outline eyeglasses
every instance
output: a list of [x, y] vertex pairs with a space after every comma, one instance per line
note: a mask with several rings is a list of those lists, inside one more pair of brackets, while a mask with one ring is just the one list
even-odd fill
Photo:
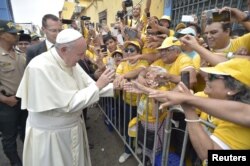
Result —
[[129, 52], [132, 53], [136, 51], [136, 49], [134, 48], [125, 48], [125, 50], [123, 50], [127, 53]]
[[217, 79], [225, 79], [225, 76], [214, 74], [208, 74], [208, 79], [209, 81], [213, 81]]
[[58, 33], [62, 31], [62, 29], [46, 29], [49, 31], [53, 33]]

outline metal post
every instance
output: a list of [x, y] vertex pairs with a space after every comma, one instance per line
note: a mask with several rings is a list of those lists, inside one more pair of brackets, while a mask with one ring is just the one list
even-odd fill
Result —
[[170, 110], [169, 109], [167, 117], [166, 122], [164, 133], [164, 140], [163, 147], [162, 160], [161, 164], [162, 166], [166, 166], [168, 163], [169, 150], [170, 144], [171, 133], [172, 129], [172, 125], [171, 120], [173, 116], [173, 112]]
[[182, 149], [180, 162], [180, 166], [183, 166], [184, 161], [185, 157], [186, 150], [188, 139], [188, 133], [187, 124], [184, 132], [185, 133], [184, 136]]
[[154, 141], [153, 154], [153, 160], [152, 165], [154, 166], [155, 164], [156, 149], [158, 144], [158, 136], [157, 138], [158, 134], [158, 130], [159, 118], [159, 109], [158, 111], [159, 105], [157, 101], [156, 103], [156, 101], [152, 99], [153, 101], [153, 103], [155, 103], [153, 108], [154, 110], [152, 111], [156, 112], [156, 116], [155, 117], [156, 119], [155, 124], [156, 122], [155, 129]]

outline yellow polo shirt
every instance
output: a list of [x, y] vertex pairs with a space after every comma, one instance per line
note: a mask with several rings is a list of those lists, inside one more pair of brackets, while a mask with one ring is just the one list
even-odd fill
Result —
[[[140, 99], [139, 104], [137, 110], [139, 117], [142, 121], [146, 121], [147, 117], [147, 109], [148, 111], [148, 122], [151, 123], [155, 123], [156, 121], [156, 112], [154, 111], [158, 111], [159, 113], [159, 122], [161, 122], [166, 118], [167, 114], [167, 113], [166, 109], [160, 110], [155, 110], [155, 103], [153, 99], [151, 98], [148, 99], [148, 106], [147, 103], [147, 95], [143, 94]], [[164, 91], [168, 90], [167, 89], [167, 87], [163, 86], [160, 87], [155, 89], [161, 90]]]
[[[194, 66], [191, 58], [186, 55], [187, 54], [181, 53], [177, 58], [174, 63], [170, 64], [165, 64], [162, 59], [160, 59], [151, 64], [151, 66], [159, 66], [165, 68], [169, 74], [179, 76], [183, 70], [189, 67], [193, 67], [194, 69]], [[169, 90], [172, 90], [176, 85], [175, 83], [170, 83], [167, 85], [167, 89]]]
[[[140, 60], [135, 63], [136, 64], [131, 64], [127, 61], [123, 62], [120, 63], [116, 70], [116, 74], [121, 75], [125, 74], [131, 71], [135, 70], [139, 68], [144, 68], [148, 67], [148, 62], [144, 60]], [[127, 104], [131, 104], [132, 106], [136, 106], [137, 104], [137, 94], [133, 93], [126, 92], [122, 94], [125, 94], [124, 99], [124, 100]]]

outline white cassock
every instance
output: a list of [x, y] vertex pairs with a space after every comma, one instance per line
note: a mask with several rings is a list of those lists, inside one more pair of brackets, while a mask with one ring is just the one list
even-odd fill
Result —
[[111, 83], [100, 91], [93, 80], [84, 72], [78, 64], [74, 67], [67, 67], [66, 65], [53, 47], [52, 49], [38, 56], [31, 61], [27, 67], [17, 92], [17, 97], [22, 98], [22, 109], [27, 109], [29, 113], [27, 121], [25, 143], [24, 141], [23, 162], [23, 166], [91, 166], [91, 163], [86, 130], [84, 122], [80, 116], [82, 113], [82, 109], [98, 101], [100, 96], [113, 96], [113, 86]]

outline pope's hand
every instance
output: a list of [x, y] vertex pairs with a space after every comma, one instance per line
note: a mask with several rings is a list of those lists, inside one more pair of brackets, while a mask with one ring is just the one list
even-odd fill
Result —
[[114, 81], [115, 75], [115, 71], [111, 69], [106, 69], [96, 82], [96, 85], [99, 89], [100, 90], [110, 83]]

